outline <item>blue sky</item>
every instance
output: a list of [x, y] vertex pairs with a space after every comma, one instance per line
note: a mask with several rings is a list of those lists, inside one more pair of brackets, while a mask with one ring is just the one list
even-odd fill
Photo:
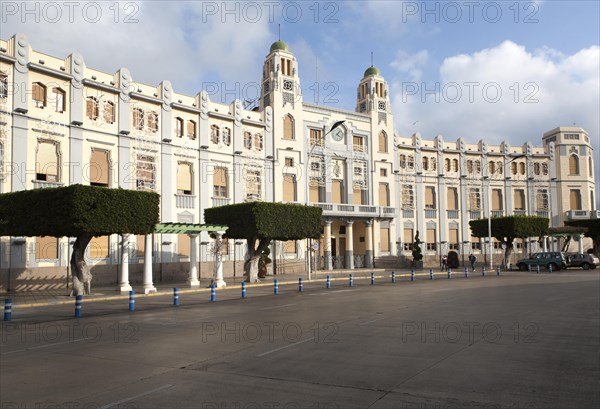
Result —
[[[219, 90], [212, 99], [230, 102], [234, 97], [245, 99], [254, 96], [253, 85], [259, 80], [263, 60], [281, 25], [281, 38], [288, 43], [298, 60], [305, 101], [354, 110], [357, 85], [370, 62], [370, 52], [390, 87], [396, 130], [401, 136], [419, 132], [427, 139], [441, 133], [447, 141], [462, 137], [471, 142], [483, 139], [495, 144], [504, 139], [513, 145], [522, 145], [527, 139], [540, 146], [542, 133], [560, 125], [578, 124], [589, 132], [595, 151], [597, 181], [600, 174], [600, 10], [598, 1], [547, 1], [467, 1], [463, 2], [411, 1], [201, 2], [120, 2], [78, 2], [71, 15], [60, 1], [58, 13], [44, 3], [28, 3], [30, 14], [25, 13], [21, 2], [3, 2], [0, 33], [3, 39], [21, 31], [28, 36], [33, 48], [56, 56], [66, 56], [75, 50], [81, 52], [90, 67], [113, 73], [123, 65], [131, 70], [134, 80], [152, 84], [169, 79], [178, 93], [195, 94], [208, 85]], [[318, 60], [319, 95], [315, 95], [316, 67]], [[426, 93], [439, 87], [437, 96]]]

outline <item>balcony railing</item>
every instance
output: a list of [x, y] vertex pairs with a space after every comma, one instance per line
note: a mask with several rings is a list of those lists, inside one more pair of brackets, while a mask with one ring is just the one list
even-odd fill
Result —
[[212, 201], [212, 207], [217, 207], [222, 206], [229, 205], [231, 200], [230, 198], [214, 198], [213, 196]]
[[481, 217], [481, 211], [469, 211], [469, 216], [470, 220], [480, 219]]
[[178, 208], [182, 208], [189, 209], [194, 207], [195, 196], [191, 195], [185, 195], [177, 194], [175, 195], [176, 199], [176, 207]]
[[535, 212], [538, 217], [546, 217], [546, 219], [549, 215], [549, 211], [547, 210], [539, 210]]
[[459, 219], [459, 210], [447, 210], [447, 215], [448, 219]]
[[377, 207], [373, 206], [367, 206], [361, 205], [363, 206], [359, 206], [359, 212], [364, 213], [376, 213], [377, 209]]
[[516, 209], [514, 210], [513, 211], [513, 215], [517, 216], [521, 215], [525, 215], [527, 214], [526, 210], [520, 209]]
[[331, 216], [359, 216], [382, 217], [390, 218], [395, 215], [396, 209], [392, 207], [360, 205], [327, 203], [311, 203], [310, 205], [322, 208], [324, 215]]
[[590, 211], [584, 210], [571, 210], [566, 212], [566, 215], [567, 219], [572, 219], [570, 220], [579, 219], [593, 219], [600, 218], [600, 210], [594, 210]]
[[414, 210], [412, 209], [404, 209], [402, 210], [403, 218], [414, 218]]
[[64, 183], [58, 182], [52, 182], [46, 181], [34, 180], [33, 183], [34, 189], [47, 188], [51, 188], [62, 187]]
[[394, 216], [396, 212], [396, 208], [387, 206], [382, 206], [384, 207], [380, 207], [381, 211], [380, 216], [383, 217], [392, 217]]
[[425, 217], [428, 218], [432, 219], [437, 218], [437, 209], [425, 209]]
[[504, 211], [502, 210], [492, 210], [491, 213], [491, 217], [503, 217], [504, 215]]

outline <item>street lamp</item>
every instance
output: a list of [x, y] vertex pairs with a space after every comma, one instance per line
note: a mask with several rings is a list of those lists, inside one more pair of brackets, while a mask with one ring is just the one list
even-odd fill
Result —
[[[308, 154], [306, 162], [306, 168], [305, 199], [305, 203], [308, 207], [309, 203], [309, 184], [310, 180], [309, 173], [310, 159], [315, 148], [319, 144], [315, 143], [311, 148]], [[307, 244], [308, 270], [308, 280], [311, 281], [311, 264], [312, 246], [311, 239], [307, 239]], [[331, 127], [328, 132], [324, 133], [322, 140], [323, 140], [323, 147], [325, 146], [324, 142], [327, 135], [335, 129], [343, 124], [346, 120], [341, 120], [334, 123]]]
[[[491, 271], [493, 268], [493, 247], [492, 243], [491, 222], [491, 186], [492, 185], [488, 184], [487, 195], [488, 206], [487, 210], [488, 232], [488, 245], [489, 263], [489, 267]], [[520, 154], [513, 157], [506, 165], [509, 165], [517, 159], [522, 158], [528, 156], [524, 154]], [[510, 171], [509, 166], [504, 166], [503, 170], [505, 173]], [[490, 182], [492, 180], [489, 175], [489, 166], [488, 169], [488, 175], [483, 178], [488, 178]]]

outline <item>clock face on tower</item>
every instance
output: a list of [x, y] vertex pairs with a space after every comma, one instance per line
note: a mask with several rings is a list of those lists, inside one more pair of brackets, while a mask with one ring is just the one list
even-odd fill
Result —
[[343, 140], [344, 138], [344, 131], [338, 127], [332, 131], [332, 136], [333, 140], [338, 142]]

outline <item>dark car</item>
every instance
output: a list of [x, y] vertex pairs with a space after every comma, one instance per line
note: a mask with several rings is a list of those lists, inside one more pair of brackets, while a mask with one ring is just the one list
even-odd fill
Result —
[[519, 270], [524, 271], [528, 270], [528, 266], [531, 266], [532, 269], [537, 268], [536, 265], [547, 270], [557, 271], [561, 269], [565, 269], [567, 266], [567, 259], [563, 252], [540, 252], [532, 255], [528, 258], [518, 260], [517, 263]]
[[600, 259], [593, 254], [569, 254], [568, 257], [569, 262], [568, 263], [568, 267], [573, 267], [582, 268], [585, 270], [591, 269], [595, 269], [596, 267], [600, 266]]

